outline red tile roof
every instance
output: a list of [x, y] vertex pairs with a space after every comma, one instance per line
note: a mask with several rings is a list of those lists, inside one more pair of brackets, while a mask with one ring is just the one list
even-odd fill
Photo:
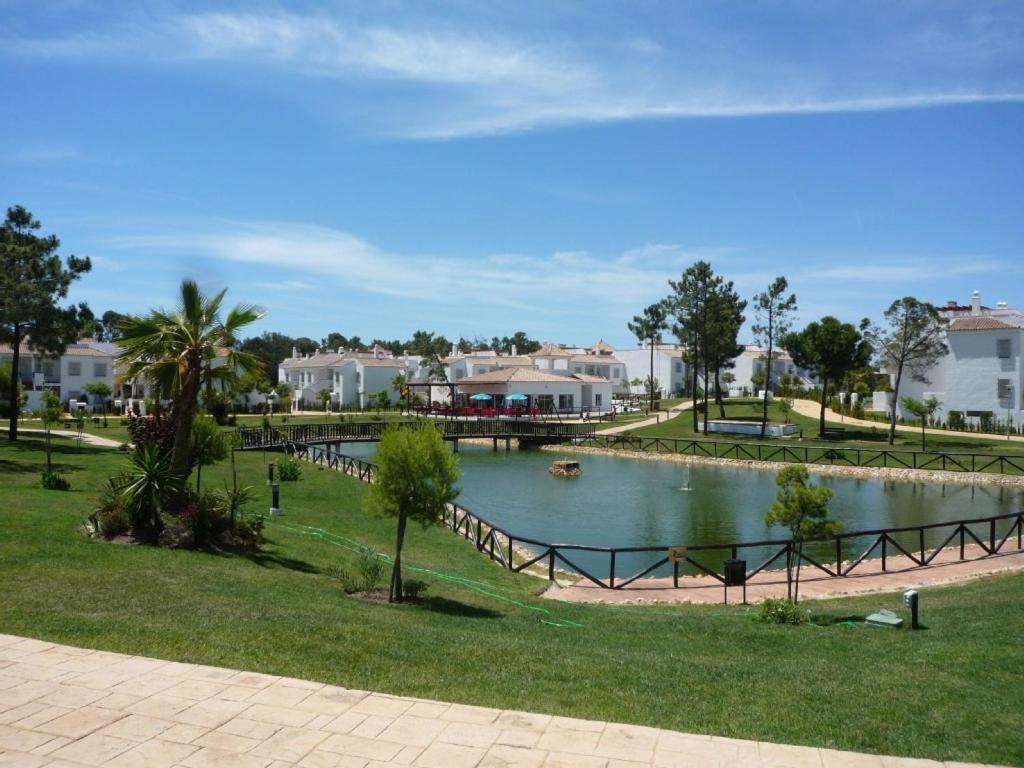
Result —
[[969, 317], [956, 319], [950, 326], [949, 330], [958, 332], [965, 331], [977, 331], [996, 330], [1013, 329], [1014, 327], [995, 318], [981, 316], [983, 317]]

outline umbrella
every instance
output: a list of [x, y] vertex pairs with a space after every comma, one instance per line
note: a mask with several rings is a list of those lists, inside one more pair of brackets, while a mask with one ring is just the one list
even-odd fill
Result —
[[469, 399], [478, 401], [487, 400], [491, 400], [492, 396], [488, 394], [483, 393], [479, 393], [471, 396]]
[[526, 395], [519, 393], [514, 393], [516, 394], [511, 394], [506, 397], [506, 400], [515, 401], [522, 401], [528, 399]]

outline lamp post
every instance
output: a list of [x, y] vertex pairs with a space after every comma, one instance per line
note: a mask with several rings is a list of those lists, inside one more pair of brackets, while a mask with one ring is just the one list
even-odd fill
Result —
[[280, 503], [280, 485], [276, 482], [271, 483], [272, 499], [272, 503], [270, 509], [270, 516], [281, 516]]

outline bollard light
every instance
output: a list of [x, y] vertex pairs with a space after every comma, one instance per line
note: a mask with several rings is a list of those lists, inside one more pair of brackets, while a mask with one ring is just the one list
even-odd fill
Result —
[[917, 591], [910, 590], [904, 593], [903, 598], [904, 606], [911, 611], [912, 619], [912, 629], [919, 629], [919, 596]]
[[280, 503], [280, 485], [276, 482], [271, 483], [272, 499], [272, 504], [270, 510], [270, 516], [281, 516]]
[[268, 467], [267, 486], [273, 485], [274, 479], [275, 462], [269, 462]]

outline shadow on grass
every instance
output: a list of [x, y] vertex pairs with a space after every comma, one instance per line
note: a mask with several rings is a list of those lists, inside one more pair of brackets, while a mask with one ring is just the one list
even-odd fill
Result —
[[465, 618], [485, 618], [490, 619], [501, 618], [502, 614], [494, 610], [470, 605], [446, 598], [434, 596], [421, 599], [419, 603], [422, 608], [437, 613]]
[[221, 555], [227, 557], [242, 557], [263, 568], [281, 568], [307, 574], [317, 574], [322, 573], [320, 569], [306, 561], [282, 556], [267, 552], [241, 552], [223, 551]]

